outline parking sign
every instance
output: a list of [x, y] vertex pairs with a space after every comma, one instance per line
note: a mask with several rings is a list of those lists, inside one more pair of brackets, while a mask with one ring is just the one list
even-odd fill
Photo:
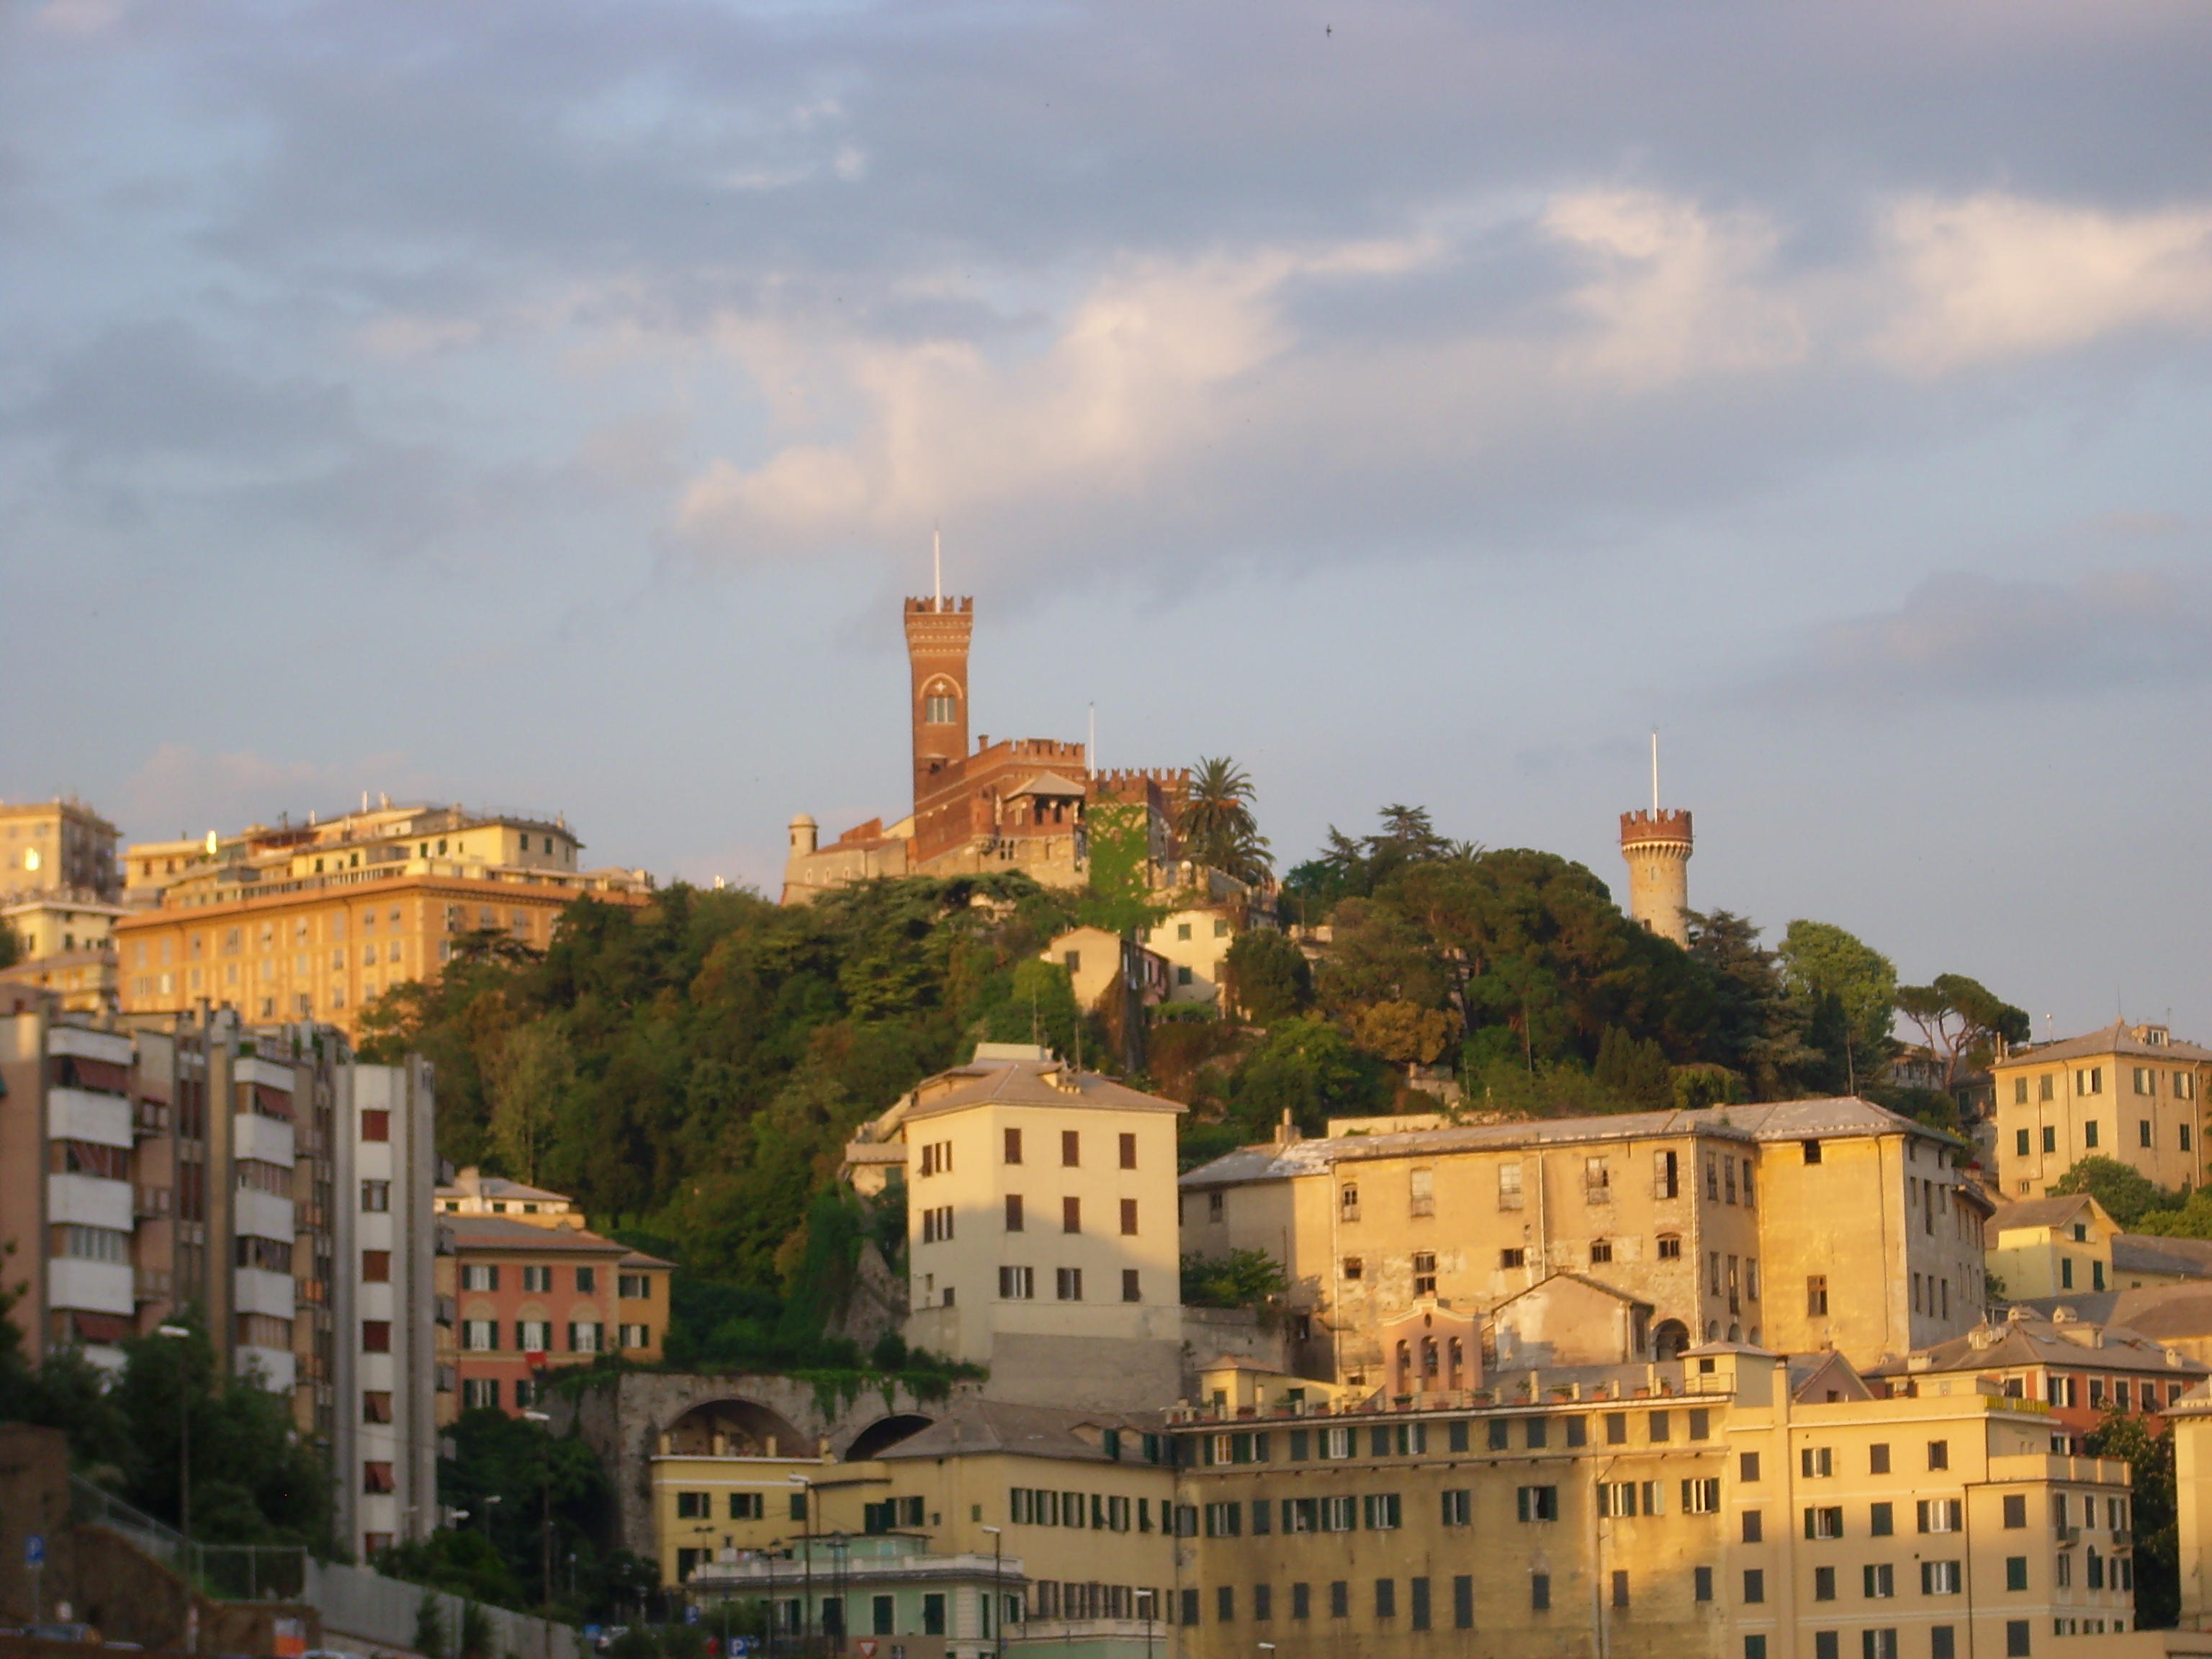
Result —
[[25, 1560], [27, 1567], [36, 1568], [43, 1565], [46, 1557], [46, 1542], [43, 1534], [27, 1534], [25, 1541]]

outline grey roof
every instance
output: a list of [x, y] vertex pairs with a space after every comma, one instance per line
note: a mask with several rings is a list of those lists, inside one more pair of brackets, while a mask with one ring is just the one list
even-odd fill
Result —
[[[2146, 1334], [2130, 1328], [2075, 1318], [2064, 1321], [2016, 1316], [1978, 1334], [1986, 1340], [1978, 1346], [1977, 1333], [1961, 1336], [1918, 1352], [1910, 1360], [1891, 1359], [1867, 1370], [1869, 1376], [1896, 1376], [1923, 1371], [1945, 1373], [2033, 1365], [2053, 1365], [2112, 1370], [2207, 1373], [2207, 1366], [2170, 1352]], [[2077, 1304], [2061, 1297], [2060, 1304], [2079, 1310]], [[2070, 1332], [2093, 1340], [2080, 1341]]]
[[2115, 1274], [2125, 1272], [2172, 1273], [2212, 1279], [2212, 1241], [2120, 1233], [2112, 1239], [2112, 1268]]
[[2033, 1047], [2014, 1047], [1997, 1065], [2006, 1066], [2114, 1054], [2154, 1059], [2171, 1058], [2191, 1061], [2212, 1061], [2212, 1049], [2178, 1040], [2157, 1045], [2137, 1038], [2126, 1021], [2116, 1021], [2114, 1024], [2085, 1035]]
[[878, 1454], [883, 1462], [996, 1452], [1065, 1461], [1112, 1462], [1104, 1449], [1077, 1431], [1085, 1428], [1155, 1432], [1162, 1427], [1159, 1419], [1145, 1419], [1122, 1414], [1018, 1405], [969, 1398], [956, 1401], [940, 1420]]
[[2005, 1203], [1999, 1206], [1986, 1224], [1993, 1231], [2064, 1225], [2094, 1200], [2088, 1194], [2078, 1194]]
[[1239, 1148], [1181, 1176], [1183, 1187], [1206, 1187], [1319, 1174], [1334, 1164], [1457, 1152], [1584, 1144], [1693, 1135], [1750, 1143], [1905, 1133], [1960, 1147], [1966, 1143], [1864, 1100], [1848, 1097], [1705, 1109], [1516, 1121], [1399, 1133], [1316, 1139]]
[[584, 1230], [562, 1226], [541, 1226], [500, 1217], [466, 1213], [439, 1214], [436, 1224], [450, 1231], [459, 1249], [532, 1250], [623, 1255], [629, 1248]]
[[1085, 786], [1059, 774], [1048, 771], [1033, 776], [1017, 788], [1008, 792], [1009, 797], [1034, 796], [1082, 799], [1087, 794]]
[[[910, 1121], [985, 1103], [1051, 1107], [1069, 1107], [1179, 1113], [1188, 1109], [1178, 1103], [1138, 1091], [1093, 1073], [1080, 1073], [1058, 1060], [1042, 1061], [993, 1061], [957, 1068], [939, 1076], [962, 1079], [951, 1089], [908, 1109], [904, 1118]], [[1074, 1089], [1065, 1089], [1048, 1078], [1073, 1080]]]

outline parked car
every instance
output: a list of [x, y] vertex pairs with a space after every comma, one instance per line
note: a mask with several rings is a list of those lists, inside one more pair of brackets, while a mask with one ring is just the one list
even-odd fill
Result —
[[25, 1628], [24, 1635], [29, 1638], [53, 1642], [100, 1646], [104, 1640], [96, 1627], [83, 1622], [46, 1622], [30, 1625]]

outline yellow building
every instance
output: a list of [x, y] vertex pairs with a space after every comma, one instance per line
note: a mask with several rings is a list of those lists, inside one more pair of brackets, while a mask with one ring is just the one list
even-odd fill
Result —
[[1991, 1066], [1996, 1107], [1998, 1177], [2008, 1197], [2046, 1197], [2051, 1185], [2083, 1158], [2103, 1157], [2118, 1160], [2168, 1190], [2190, 1190], [2203, 1179], [2203, 1090], [2212, 1077], [2212, 1049], [2175, 1041], [2164, 1025], [2118, 1024], [2086, 1036], [2010, 1050]]
[[46, 802], [0, 804], [0, 896], [57, 890], [85, 891], [103, 901], [112, 901], [120, 896], [115, 849], [118, 836], [117, 827], [76, 798], [58, 798]]
[[76, 1013], [109, 1013], [118, 1007], [118, 976], [112, 936], [113, 923], [126, 913], [120, 904], [102, 899], [89, 889], [22, 890], [0, 902], [0, 927], [15, 936], [18, 963], [0, 972], [0, 981], [34, 987], [54, 993], [63, 1011]]
[[441, 1215], [496, 1215], [532, 1225], [582, 1229], [586, 1224], [586, 1214], [570, 1196], [494, 1176], [484, 1176], [475, 1165], [460, 1168], [451, 1185], [439, 1187], [435, 1198]]
[[2081, 1291], [2101, 1292], [2115, 1287], [2111, 1281], [2115, 1243], [2122, 1231], [2093, 1196], [2078, 1194], [2021, 1201], [2000, 1206], [1985, 1224], [1988, 1271], [2002, 1282], [2003, 1297], [2014, 1301]]
[[1407, 1393], [1453, 1387], [1449, 1346], [1438, 1349], [1435, 1370], [1396, 1322], [1428, 1304], [1472, 1329], [1484, 1315], [1553, 1274], [1571, 1271], [1650, 1308], [1649, 1355], [1664, 1359], [1702, 1341], [1739, 1340], [1797, 1352], [1832, 1346], [1866, 1364], [1962, 1333], [1980, 1319], [1984, 1295], [1982, 1224], [1990, 1205], [1953, 1165], [1957, 1140], [1863, 1101], [1845, 1099], [1350, 1135], [1244, 1148], [1181, 1177], [1182, 1254], [1211, 1259], [1251, 1249], [1275, 1257], [1286, 1273], [1295, 1368], [1308, 1375]]
[[[972, 1062], [927, 1079], [871, 1124], [848, 1152], [848, 1164], [882, 1180], [898, 1171], [908, 1191], [909, 1342], [936, 1353], [990, 1367], [995, 1392], [1035, 1404], [1121, 1410], [1154, 1408], [1180, 1394], [1182, 1331], [1176, 1218], [1176, 1119], [1185, 1108], [1076, 1068], [1028, 1045], [981, 1044]], [[903, 1149], [898, 1163], [883, 1161], [884, 1148]]]
[[574, 871], [579, 843], [562, 822], [470, 814], [459, 808], [380, 809], [318, 824], [253, 830], [228, 841], [131, 847], [128, 860], [131, 895], [155, 906], [117, 922], [121, 1003], [126, 1013], [179, 1012], [205, 1004], [236, 1008], [249, 1020], [315, 1017], [352, 1033], [363, 1006], [398, 984], [434, 978], [467, 935], [494, 935], [541, 951], [550, 944], [561, 914], [580, 896], [631, 905], [646, 902], [651, 880], [639, 871]]
[[1526, 1372], [1492, 1392], [1428, 1408], [1228, 1418], [1206, 1407], [1178, 1411], [1177, 1555], [1172, 1611], [1190, 1659], [1247, 1659], [1257, 1646], [1291, 1656], [1589, 1656], [1589, 1659], [1843, 1659], [1844, 1655], [1963, 1656], [2042, 1653], [2053, 1634], [2116, 1634], [2133, 1625], [2130, 1504], [2125, 1464], [2051, 1454], [2047, 1409], [1973, 1378], [1913, 1397], [1873, 1398], [1839, 1355], [1802, 1364], [1747, 1347], [1717, 1344], [1665, 1364]]

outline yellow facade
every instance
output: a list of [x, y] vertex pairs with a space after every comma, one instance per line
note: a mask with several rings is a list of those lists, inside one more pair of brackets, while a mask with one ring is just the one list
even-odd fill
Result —
[[1682, 1366], [1625, 1369], [1608, 1379], [1540, 1377], [1472, 1409], [1213, 1421], [1203, 1412], [1183, 1413], [1176, 1613], [1191, 1659], [1250, 1655], [1256, 1644], [1340, 1659], [1426, 1654], [1809, 1659], [1817, 1652], [1984, 1655], [2035, 1650], [2057, 1629], [2113, 1634], [2133, 1623], [2126, 1466], [2051, 1455], [2045, 1409], [1963, 1383], [1955, 1395], [1808, 1401], [1778, 1356], [1727, 1348], [1692, 1354]]
[[71, 797], [38, 802], [0, 803], [0, 896], [59, 891], [87, 893], [109, 902], [120, 896], [116, 858], [117, 828], [88, 806]]
[[2114, 1242], [2122, 1231], [2093, 1196], [2082, 1195], [2027, 1200], [2002, 1206], [1990, 1218], [1985, 1230], [1989, 1241], [1988, 1271], [2002, 1283], [2004, 1297], [2014, 1301], [2118, 1289], [2112, 1278]]
[[1951, 1164], [1955, 1141], [1865, 1103], [1842, 1100], [1361, 1135], [1243, 1149], [1182, 1177], [1182, 1252], [1211, 1259], [1251, 1249], [1277, 1258], [1286, 1276], [1300, 1371], [1394, 1389], [1455, 1385], [1407, 1378], [1386, 1327], [1425, 1297], [1464, 1314], [1485, 1313], [1556, 1273], [1577, 1273], [1650, 1305], [1655, 1358], [1705, 1341], [1736, 1340], [1792, 1352], [1832, 1346], [1865, 1364], [1959, 1334], [1979, 1319], [1984, 1295], [1981, 1225], [1988, 1204]]
[[1998, 1175], [2003, 1193], [2014, 1199], [2043, 1198], [2072, 1165], [2088, 1156], [2115, 1158], [2168, 1190], [2190, 1190], [2204, 1178], [2204, 1091], [2212, 1082], [2212, 1049], [2175, 1041], [2164, 1025], [2118, 1024], [2086, 1036], [2010, 1051], [1993, 1063]]

